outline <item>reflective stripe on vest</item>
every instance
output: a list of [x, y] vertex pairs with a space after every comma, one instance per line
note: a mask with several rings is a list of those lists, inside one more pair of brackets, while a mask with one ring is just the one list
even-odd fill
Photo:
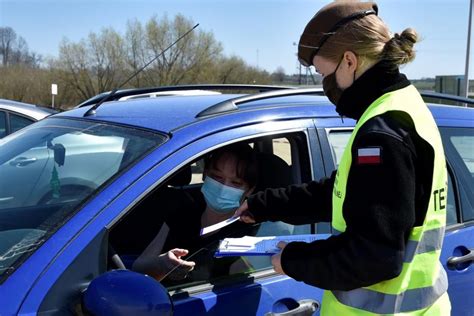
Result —
[[424, 309], [430, 306], [443, 294], [447, 291], [448, 286], [448, 282], [445, 270], [441, 266], [440, 272], [435, 284], [432, 286], [407, 290], [399, 294], [386, 294], [370, 290], [371, 289], [361, 288], [349, 291], [332, 291], [333, 295], [343, 304], [356, 308], [378, 314], [389, 314], [407, 312]]
[[437, 127], [432, 116], [413, 85], [405, 88], [383, 95], [369, 106], [357, 123], [346, 147], [339, 165], [333, 191], [333, 216], [332, 226], [333, 234], [343, 233], [346, 229], [346, 223], [343, 214], [343, 208], [349, 172], [352, 161], [352, 144], [361, 126], [374, 117], [390, 111], [403, 111], [412, 118], [416, 132], [423, 139], [432, 146], [434, 153], [432, 191], [423, 225], [413, 228], [409, 235], [405, 250], [402, 271], [399, 276], [370, 286], [349, 291], [332, 291], [332, 294], [324, 294], [322, 315], [332, 315], [333, 310], [346, 315], [386, 314], [405, 313], [402, 315], [415, 315], [425, 309], [442, 311], [441, 316], [451, 309], [446, 295], [447, 285], [446, 273], [439, 262], [439, 257], [444, 235], [446, 216], [446, 207], [433, 199], [438, 192], [446, 192], [447, 182], [447, 175], [443, 148]]
[[[445, 229], [445, 227], [441, 227], [439, 228], [435, 228], [424, 232], [420, 241], [412, 240], [408, 240], [405, 251], [404, 258], [403, 262], [407, 263], [411, 262], [416, 254], [420, 254], [434, 251], [441, 250]], [[338, 235], [343, 233], [334, 229], [333, 230], [332, 235]]]
[[445, 227], [441, 227], [439, 228], [435, 228], [424, 232], [420, 241], [408, 240], [406, 246], [404, 258], [404, 262], [407, 263], [411, 262], [416, 254], [419, 254], [441, 250], [445, 231]]

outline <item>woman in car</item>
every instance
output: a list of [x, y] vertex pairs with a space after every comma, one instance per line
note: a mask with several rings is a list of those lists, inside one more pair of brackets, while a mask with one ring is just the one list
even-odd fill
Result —
[[[228, 271], [219, 271], [209, 266], [212, 262], [209, 257], [209, 252], [202, 252], [205, 258], [197, 256], [191, 262], [182, 258], [189, 254], [193, 254], [224, 238], [236, 233], [240, 236], [246, 233], [251, 233], [252, 229], [240, 222], [236, 222], [215, 232], [202, 236], [200, 235], [201, 229], [230, 218], [241, 203], [253, 190], [257, 181], [257, 162], [255, 152], [248, 144], [238, 143], [224, 147], [213, 152], [205, 159], [204, 174], [203, 172], [204, 182], [201, 189], [196, 195], [182, 190], [178, 196], [173, 196], [173, 207], [168, 210], [165, 216], [165, 223], [169, 228], [169, 232], [160, 254], [150, 245], [134, 263], [133, 270], [153, 276], [159, 281], [169, 274], [169, 279], [183, 279], [189, 271], [194, 270], [197, 260], [199, 270], [199, 263], [205, 261], [204, 271], [212, 270], [213, 275], [224, 274]], [[226, 269], [230, 265], [218, 264], [219, 269]], [[224, 258], [219, 261], [235, 260], [228, 258]]]

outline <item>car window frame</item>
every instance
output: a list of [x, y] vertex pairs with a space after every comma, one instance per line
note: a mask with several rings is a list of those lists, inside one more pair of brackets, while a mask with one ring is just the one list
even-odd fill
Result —
[[21, 117], [27, 120], [31, 121], [30, 125], [36, 122], [37, 122], [37, 120], [33, 118], [28, 116], [21, 113], [15, 112], [16, 111], [5, 110], [6, 115], [6, 119], [7, 133], [6, 135], [10, 135], [12, 132], [11, 116], [16, 116]]
[[[287, 129], [283, 131], [279, 130], [262, 133], [251, 134], [237, 138], [233, 138], [226, 142], [218, 144], [214, 146], [207, 147], [206, 150], [200, 152], [193, 155], [179, 164], [160, 181], [160, 185], [156, 185], [150, 192], [151, 193], [160, 187], [161, 184], [165, 183], [184, 167], [217, 149], [234, 143], [243, 142], [266, 137], [279, 138], [287, 136], [291, 134], [304, 134], [306, 149], [298, 148], [301, 153], [305, 149], [308, 155], [307, 159], [311, 169], [314, 167], [312, 165], [313, 161], [311, 155], [310, 130], [313, 126], [301, 127]], [[194, 284], [181, 286], [181, 284], [168, 289], [170, 293], [174, 293], [186, 291], [190, 288], [198, 292], [204, 289], [209, 289], [216, 285], [234, 284], [235, 280], [244, 279], [248, 279], [249, 277], [275, 275], [276, 273], [271, 266], [265, 267], [265, 269], [253, 272], [232, 274], [223, 278], [212, 280], [214, 283]], [[116, 222], [122, 220], [129, 212], [133, 212], [133, 206], [128, 211], [121, 216]], [[144, 196], [134, 205], [138, 205], [142, 201], [148, 197]], [[310, 230], [312, 234], [314, 231], [314, 225], [310, 225]], [[195, 187], [200, 184], [191, 184], [188, 186], [183, 187]], [[220, 133], [215, 133], [204, 138], [212, 137]], [[113, 231], [113, 225], [108, 229]]]
[[[0, 110], [0, 121], [3, 120], [4, 128], [4, 133], [2, 136], [0, 133], [0, 139], [8, 135], [9, 134], [9, 130], [8, 117], [7, 111], [3, 110]], [[3, 117], [1, 116], [2, 114], [3, 116]]]
[[[212, 291], [215, 286], [221, 287], [232, 286], [248, 282], [249, 279], [256, 281], [260, 279], [278, 275], [271, 266], [266, 269], [247, 273], [233, 274], [221, 279], [216, 280], [212, 283], [208, 282], [208, 283], [186, 286], [178, 288], [172, 288], [169, 292], [170, 296], [178, 295], [179, 298], [183, 293], [187, 293], [189, 295], [194, 295]], [[244, 137], [239, 139], [235, 139], [231, 142], [212, 147], [204, 154], [208, 153], [218, 148], [234, 143], [242, 141], [246, 141], [261, 137], [270, 136], [275, 136], [279, 135], [283, 136], [288, 134], [301, 132], [305, 134], [306, 143], [311, 171], [314, 169], [313, 163], [314, 163], [313, 157], [314, 152], [312, 151], [313, 147], [311, 139], [315, 137], [315, 128], [311, 126], [304, 128], [297, 128], [289, 130], [274, 132], [270, 132], [263, 134], [257, 134]], [[311, 233], [314, 233], [314, 223], [311, 226]], [[187, 164], [183, 164], [182, 163], [181, 168]], [[198, 156], [193, 159], [199, 158]]]
[[[22, 129], [23, 128], [36, 122], [38, 120], [33, 119], [30, 117], [14, 112], [10, 112], [9, 115], [9, 120], [8, 120], [10, 124], [10, 133], [12, 133]], [[14, 131], [13, 128], [13, 124], [12, 120], [15, 118], [20, 118], [25, 120], [29, 122], [29, 124], [25, 125], [22, 127]]]

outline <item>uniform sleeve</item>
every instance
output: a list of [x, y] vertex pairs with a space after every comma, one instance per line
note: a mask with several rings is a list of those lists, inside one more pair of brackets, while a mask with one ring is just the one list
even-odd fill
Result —
[[[397, 276], [401, 272], [406, 239], [415, 221], [415, 156], [413, 148], [408, 147], [402, 139], [379, 132], [371, 132], [356, 138], [352, 146], [353, 161], [350, 169], [343, 212], [346, 223], [346, 231], [338, 235], [308, 244], [299, 242], [289, 243], [282, 253], [281, 259], [282, 267], [286, 274], [295, 279], [322, 288], [332, 290], [348, 290], [374, 284]], [[381, 163], [371, 164], [358, 163], [357, 155], [360, 148], [380, 148]]]
[[330, 178], [326, 178], [318, 182], [314, 181], [300, 185], [292, 185], [286, 188], [274, 189], [267, 189], [252, 196], [248, 199], [249, 210], [252, 214], [257, 222], [268, 221], [283, 221], [295, 225], [319, 222], [330, 222], [332, 214], [332, 201], [331, 193], [333, 188], [335, 173]]

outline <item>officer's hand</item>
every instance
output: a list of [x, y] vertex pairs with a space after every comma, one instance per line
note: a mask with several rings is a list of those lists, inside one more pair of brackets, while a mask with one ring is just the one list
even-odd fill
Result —
[[284, 248], [286, 247], [287, 243], [280, 241], [276, 246], [282, 250], [278, 253], [272, 256], [271, 259], [272, 264], [275, 271], [276, 272], [280, 274], [285, 274], [285, 273], [282, 268], [281, 263], [281, 254]]
[[236, 211], [234, 214], [235, 217], [240, 217], [240, 220], [246, 223], [252, 224], [255, 223], [255, 220], [253, 216], [248, 210], [248, 204], [246, 199], [242, 204]]

